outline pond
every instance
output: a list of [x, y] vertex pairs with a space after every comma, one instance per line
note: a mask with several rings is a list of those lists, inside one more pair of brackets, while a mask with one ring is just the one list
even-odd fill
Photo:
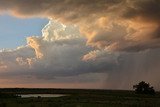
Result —
[[19, 94], [16, 96], [21, 96], [19, 97], [24, 98], [37, 97], [37, 98], [40, 97], [58, 97], [67, 96], [63, 94]]

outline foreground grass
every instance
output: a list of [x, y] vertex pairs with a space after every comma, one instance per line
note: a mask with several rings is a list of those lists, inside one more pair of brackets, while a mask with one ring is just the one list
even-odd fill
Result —
[[131, 91], [124, 91], [100, 90], [75, 90], [55, 89], [1, 89], [0, 91], [2, 92], [16, 94], [23, 93], [21, 94], [36, 93], [44, 93], [67, 94], [67, 96], [60, 97], [56, 98], [0, 98], [0, 107], [160, 107], [160, 93], [158, 93], [155, 95], [138, 95]]

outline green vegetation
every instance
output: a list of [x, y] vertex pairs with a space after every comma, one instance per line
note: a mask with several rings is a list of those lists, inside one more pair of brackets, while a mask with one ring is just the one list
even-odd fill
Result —
[[[154, 95], [136, 94], [136, 93], [132, 91], [110, 90], [83, 90], [77, 89], [79, 90], [73, 89], [20, 89], [16, 88], [14, 89], [0, 89], [1, 94], [0, 103], [0, 107], [159, 107], [160, 103], [160, 93], [158, 92]], [[30, 93], [47, 94], [66, 94], [67, 96], [60, 97], [54, 98], [44, 98], [40, 97], [36, 98], [21, 98], [16, 96], [16, 94], [32, 94]], [[10, 97], [3, 97], [3, 95], [7, 96], [8, 95]]]

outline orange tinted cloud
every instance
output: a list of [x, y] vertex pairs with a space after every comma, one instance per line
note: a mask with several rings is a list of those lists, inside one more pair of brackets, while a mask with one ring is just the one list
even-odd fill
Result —
[[[57, 19], [65, 23], [75, 24], [79, 26], [81, 32], [85, 35], [88, 40], [87, 44], [90, 45], [95, 46], [99, 48], [111, 47], [112, 44], [118, 43], [119, 47], [118, 49], [112, 49], [115, 51], [126, 51], [130, 50], [135, 51], [139, 51], [132, 48], [128, 49], [131, 47], [139, 47], [139, 50], [143, 50], [151, 48], [157, 48], [157, 42], [155, 39], [159, 41], [159, 36], [160, 32], [159, 21], [160, 16], [159, 13], [159, 1], [155, 0], [146, 0], [142, 1], [136, 0], [132, 1], [132, 0], [89, 0], [59, 0], [60, 1], [54, 0], [31, 0], [26, 2], [25, 0], [14, 0], [10, 1], [2, 0], [0, 2], [0, 11], [4, 12], [5, 11], [9, 12], [14, 15], [18, 17], [45, 17]], [[144, 41], [148, 38], [149, 37], [148, 41]], [[142, 41], [136, 41], [140, 39]], [[119, 30], [117, 30], [117, 25], [118, 27]], [[152, 43], [151, 45], [150, 47], [150, 43]]]

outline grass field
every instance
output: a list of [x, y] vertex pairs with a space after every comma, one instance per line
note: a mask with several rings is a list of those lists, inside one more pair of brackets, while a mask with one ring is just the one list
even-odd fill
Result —
[[[9, 97], [4, 96], [6, 97], [1, 96], [0, 101], [0, 107], [160, 107], [160, 93], [157, 92], [156, 95], [142, 95], [136, 94], [132, 91], [112, 90], [88, 90], [64, 89], [20, 89], [16, 88], [14, 89], [0, 89], [0, 92], [9, 96]], [[11, 96], [11, 95], [20, 94], [37, 94], [65, 94], [66, 96], [54, 98], [23, 98]]]

